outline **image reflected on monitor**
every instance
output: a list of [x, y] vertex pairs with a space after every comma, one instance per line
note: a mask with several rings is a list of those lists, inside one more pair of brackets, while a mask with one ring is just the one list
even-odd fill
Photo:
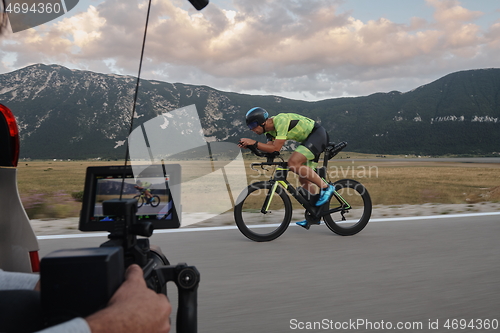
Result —
[[102, 209], [102, 202], [111, 199], [119, 199], [122, 185], [123, 182], [123, 188], [122, 199], [136, 199], [138, 203], [137, 206], [137, 220], [146, 219], [169, 220], [173, 218], [173, 203], [169, 185], [169, 178], [167, 174], [167, 177], [151, 177], [134, 180], [133, 178], [126, 178], [124, 182], [122, 178], [105, 177], [97, 179], [94, 212], [93, 216], [95, 221], [113, 221], [113, 217], [104, 215]]
[[103, 215], [103, 202], [111, 200], [128, 200], [137, 199], [137, 209], [132, 223], [139, 222], [152, 222], [154, 229], [162, 229], [179, 228], [181, 223], [180, 217], [182, 213], [181, 208], [181, 168], [179, 164], [148, 165], [138, 174], [134, 175], [130, 166], [102, 166], [88, 167], [86, 175], [84, 193], [79, 225], [79, 231], [105, 231], [114, 232], [122, 228], [121, 221], [124, 216]]

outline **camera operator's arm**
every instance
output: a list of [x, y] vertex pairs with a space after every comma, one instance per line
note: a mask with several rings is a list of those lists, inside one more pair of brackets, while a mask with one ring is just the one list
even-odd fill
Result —
[[38, 274], [23, 273], [13, 272], [6, 272], [0, 269], [0, 290], [17, 290], [21, 289], [32, 290], [39, 290], [39, 286], [38, 284], [39, 278]]
[[[39, 275], [35, 274], [15, 272], [6, 272], [0, 269], [0, 310], [0, 331], [10, 331], [16, 329], [19, 331], [29, 331], [36, 330], [43, 326], [39, 305], [39, 294], [32, 289], [39, 290]], [[51, 327], [39, 332], [46, 333], [91, 333], [88, 325], [83, 318], [77, 318], [59, 325]], [[7, 294], [4, 292], [17, 292]]]
[[133, 265], [128, 268], [125, 277], [126, 279], [110, 300], [106, 308], [95, 313], [85, 319], [77, 318], [69, 321], [46, 329], [37, 333], [98, 333], [102, 332], [111, 333], [133, 333], [148, 332], [168, 333], [170, 329], [170, 320], [171, 306], [164, 294], [157, 294], [153, 291], [147, 288], [143, 275], [142, 269], [138, 265]]
[[171, 306], [166, 296], [162, 294], [158, 294], [147, 288], [143, 275], [142, 269], [137, 265], [132, 265], [126, 270], [125, 280], [110, 300], [106, 308], [86, 318], [86, 320], [91, 329], [92, 333], [98, 333], [103, 332], [112, 333], [116, 332], [123, 333], [129, 332], [133, 333], [142, 332], [156, 332], [167, 333], [170, 329], [170, 320]]

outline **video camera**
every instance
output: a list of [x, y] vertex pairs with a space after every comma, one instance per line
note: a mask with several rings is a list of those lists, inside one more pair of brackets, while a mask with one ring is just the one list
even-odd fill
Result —
[[152, 235], [154, 229], [179, 228], [181, 212], [180, 197], [181, 167], [177, 164], [147, 166], [135, 178], [131, 166], [111, 166], [91, 167], [87, 168], [83, 202], [79, 226], [80, 231], [109, 231], [109, 240], [97, 248], [90, 248], [54, 251], [41, 260], [41, 300], [45, 318], [51, 326], [76, 317], [85, 317], [105, 307], [108, 301], [124, 280], [125, 268], [135, 263], [143, 269], [144, 277], [149, 288], [159, 293], [167, 294], [166, 282], [172, 281], [176, 284], [179, 294], [176, 326], [179, 333], [190, 332], [197, 332], [197, 291], [200, 275], [196, 267], [181, 263], [175, 266], [171, 265], [159, 247], [150, 246], [148, 237]]

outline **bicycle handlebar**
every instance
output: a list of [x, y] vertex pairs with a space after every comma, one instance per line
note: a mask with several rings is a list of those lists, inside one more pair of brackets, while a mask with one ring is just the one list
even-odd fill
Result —
[[275, 151], [270, 153], [264, 152], [258, 149], [257, 149], [255, 145], [250, 145], [245, 147], [252, 151], [252, 153], [259, 157], [263, 157], [267, 158], [267, 163], [273, 163], [274, 159], [280, 155], [280, 153], [279, 151]]

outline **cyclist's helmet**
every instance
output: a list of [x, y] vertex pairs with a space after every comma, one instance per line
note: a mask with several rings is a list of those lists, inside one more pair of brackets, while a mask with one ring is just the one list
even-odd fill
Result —
[[262, 126], [263, 127], [264, 122], [269, 118], [269, 114], [268, 113], [265, 109], [258, 107], [254, 107], [247, 112], [246, 117], [246, 123], [248, 127], [252, 130], [258, 126]]

